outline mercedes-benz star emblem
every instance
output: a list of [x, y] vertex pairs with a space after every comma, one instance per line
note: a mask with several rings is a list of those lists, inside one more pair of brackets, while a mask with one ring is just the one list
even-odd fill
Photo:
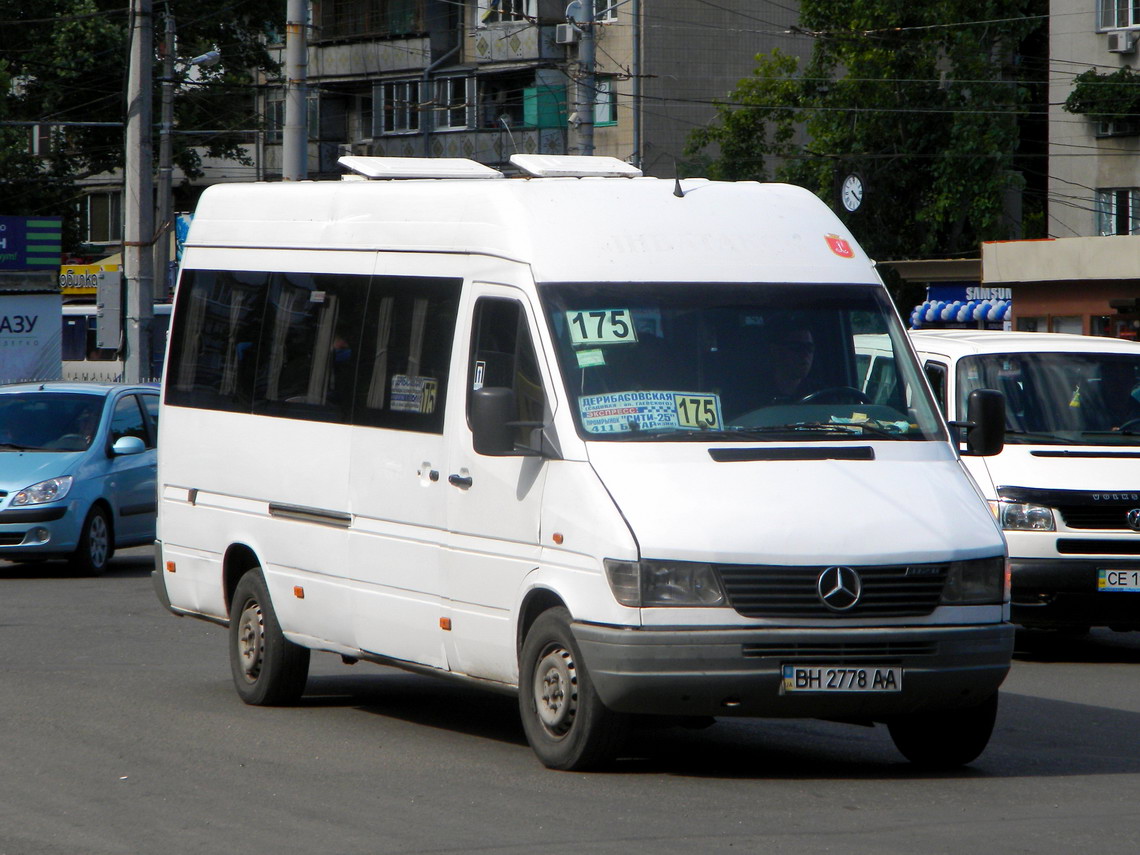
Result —
[[820, 599], [825, 606], [833, 611], [840, 612], [849, 610], [858, 603], [862, 592], [862, 582], [857, 572], [850, 567], [842, 566], [833, 566], [825, 569], [820, 575], [817, 582], [817, 590]]
[[1130, 528], [1137, 531], [1140, 531], [1140, 508], [1128, 510], [1126, 518], [1127, 523]]

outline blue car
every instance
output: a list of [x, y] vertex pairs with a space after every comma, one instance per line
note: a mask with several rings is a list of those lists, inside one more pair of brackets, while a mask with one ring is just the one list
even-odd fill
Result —
[[103, 573], [116, 548], [152, 543], [155, 538], [156, 503], [156, 452], [159, 394], [155, 387], [99, 383], [47, 382], [0, 386], [0, 558], [17, 561], [66, 558], [79, 573], [94, 575]]

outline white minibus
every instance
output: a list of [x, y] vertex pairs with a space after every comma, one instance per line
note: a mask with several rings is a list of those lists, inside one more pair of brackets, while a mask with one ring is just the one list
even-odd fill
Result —
[[[1012, 651], [1004, 539], [962, 463], [881, 280], [842, 222], [811, 192], [791, 186], [648, 178], [614, 158], [514, 156], [515, 177], [465, 159], [342, 158], [354, 174], [343, 181], [217, 185], [203, 194], [185, 247], [163, 384], [157, 593], [171, 611], [228, 625], [230, 663], [239, 696], [254, 705], [294, 703], [304, 692], [311, 650], [453, 678], [516, 694], [526, 736], [542, 762], [553, 769], [586, 769], [619, 757], [629, 727], [647, 718], [691, 724], [720, 716], [811, 717], [886, 726], [902, 754], [918, 764], [954, 767], [977, 758], [989, 740]], [[998, 451], [1003, 417], [1000, 394], [976, 389], [971, 398], [970, 454]], [[856, 336], [884, 335], [894, 356], [883, 394], [858, 388]]]
[[910, 333], [937, 396], [949, 419], [962, 418], [970, 391], [985, 387], [1003, 391], [1007, 403], [1005, 448], [997, 456], [965, 458], [1005, 532], [1010, 551], [1012, 620], [1026, 627], [1081, 633], [1096, 625], [1119, 630], [1140, 630], [1140, 343], [1111, 338], [1047, 333], [947, 330]]

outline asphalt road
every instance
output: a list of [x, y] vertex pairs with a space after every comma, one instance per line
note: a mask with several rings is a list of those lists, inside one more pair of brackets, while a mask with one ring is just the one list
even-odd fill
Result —
[[0, 855], [103, 855], [107, 853], [512, 853], [853, 853], [1083, 853], [1136, 855], [1140, 842], [1140, 636], [1099, 631], [1077, 643], [1025, 637], [1002, 698], [997, 729], [988, 750], [972, 767], [952, 774], [918, 774], [897, 754], [885, 730], [800, 721], [722, 721], [705, 731], [663, 730], [641, 734], [614, 771], [596, 775], [545, 771], [526, 745], [512, 699], [365, 664], [346, 668], [337, 657], [316, 654], [306, 697], [299, 707], [278, 709], [244, 707], [230, 685], [223, 628], [169, 615], [159, 605], [150, 586], [151, 551], [139, 548], [119, 555], [105, 578], [76, 578], [61, 564], [0, 566]]

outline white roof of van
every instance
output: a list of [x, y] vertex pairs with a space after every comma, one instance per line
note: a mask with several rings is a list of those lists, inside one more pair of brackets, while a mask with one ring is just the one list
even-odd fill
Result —
[[662, 281], [879, 282], [873, 265], [835, 214], [812, 192], [791, 185], [683, 179], [681, 196], [674, 195], [675, 181], [655, 178], [543, 178], [495, 180], [451, 179], [361, 180], [213, 185], [202, 195], [190, 229], [186, 247], [227, 247], [478, 253], [530, 263], [536, 281]]
[[916, 351], [956, 357], [978, 353], [1056, 352], [1119, 352], [1140, 354], [1140, 343], [1115, 338], [1055, 333], [970, 330], [923, 330], [909, 332]]

